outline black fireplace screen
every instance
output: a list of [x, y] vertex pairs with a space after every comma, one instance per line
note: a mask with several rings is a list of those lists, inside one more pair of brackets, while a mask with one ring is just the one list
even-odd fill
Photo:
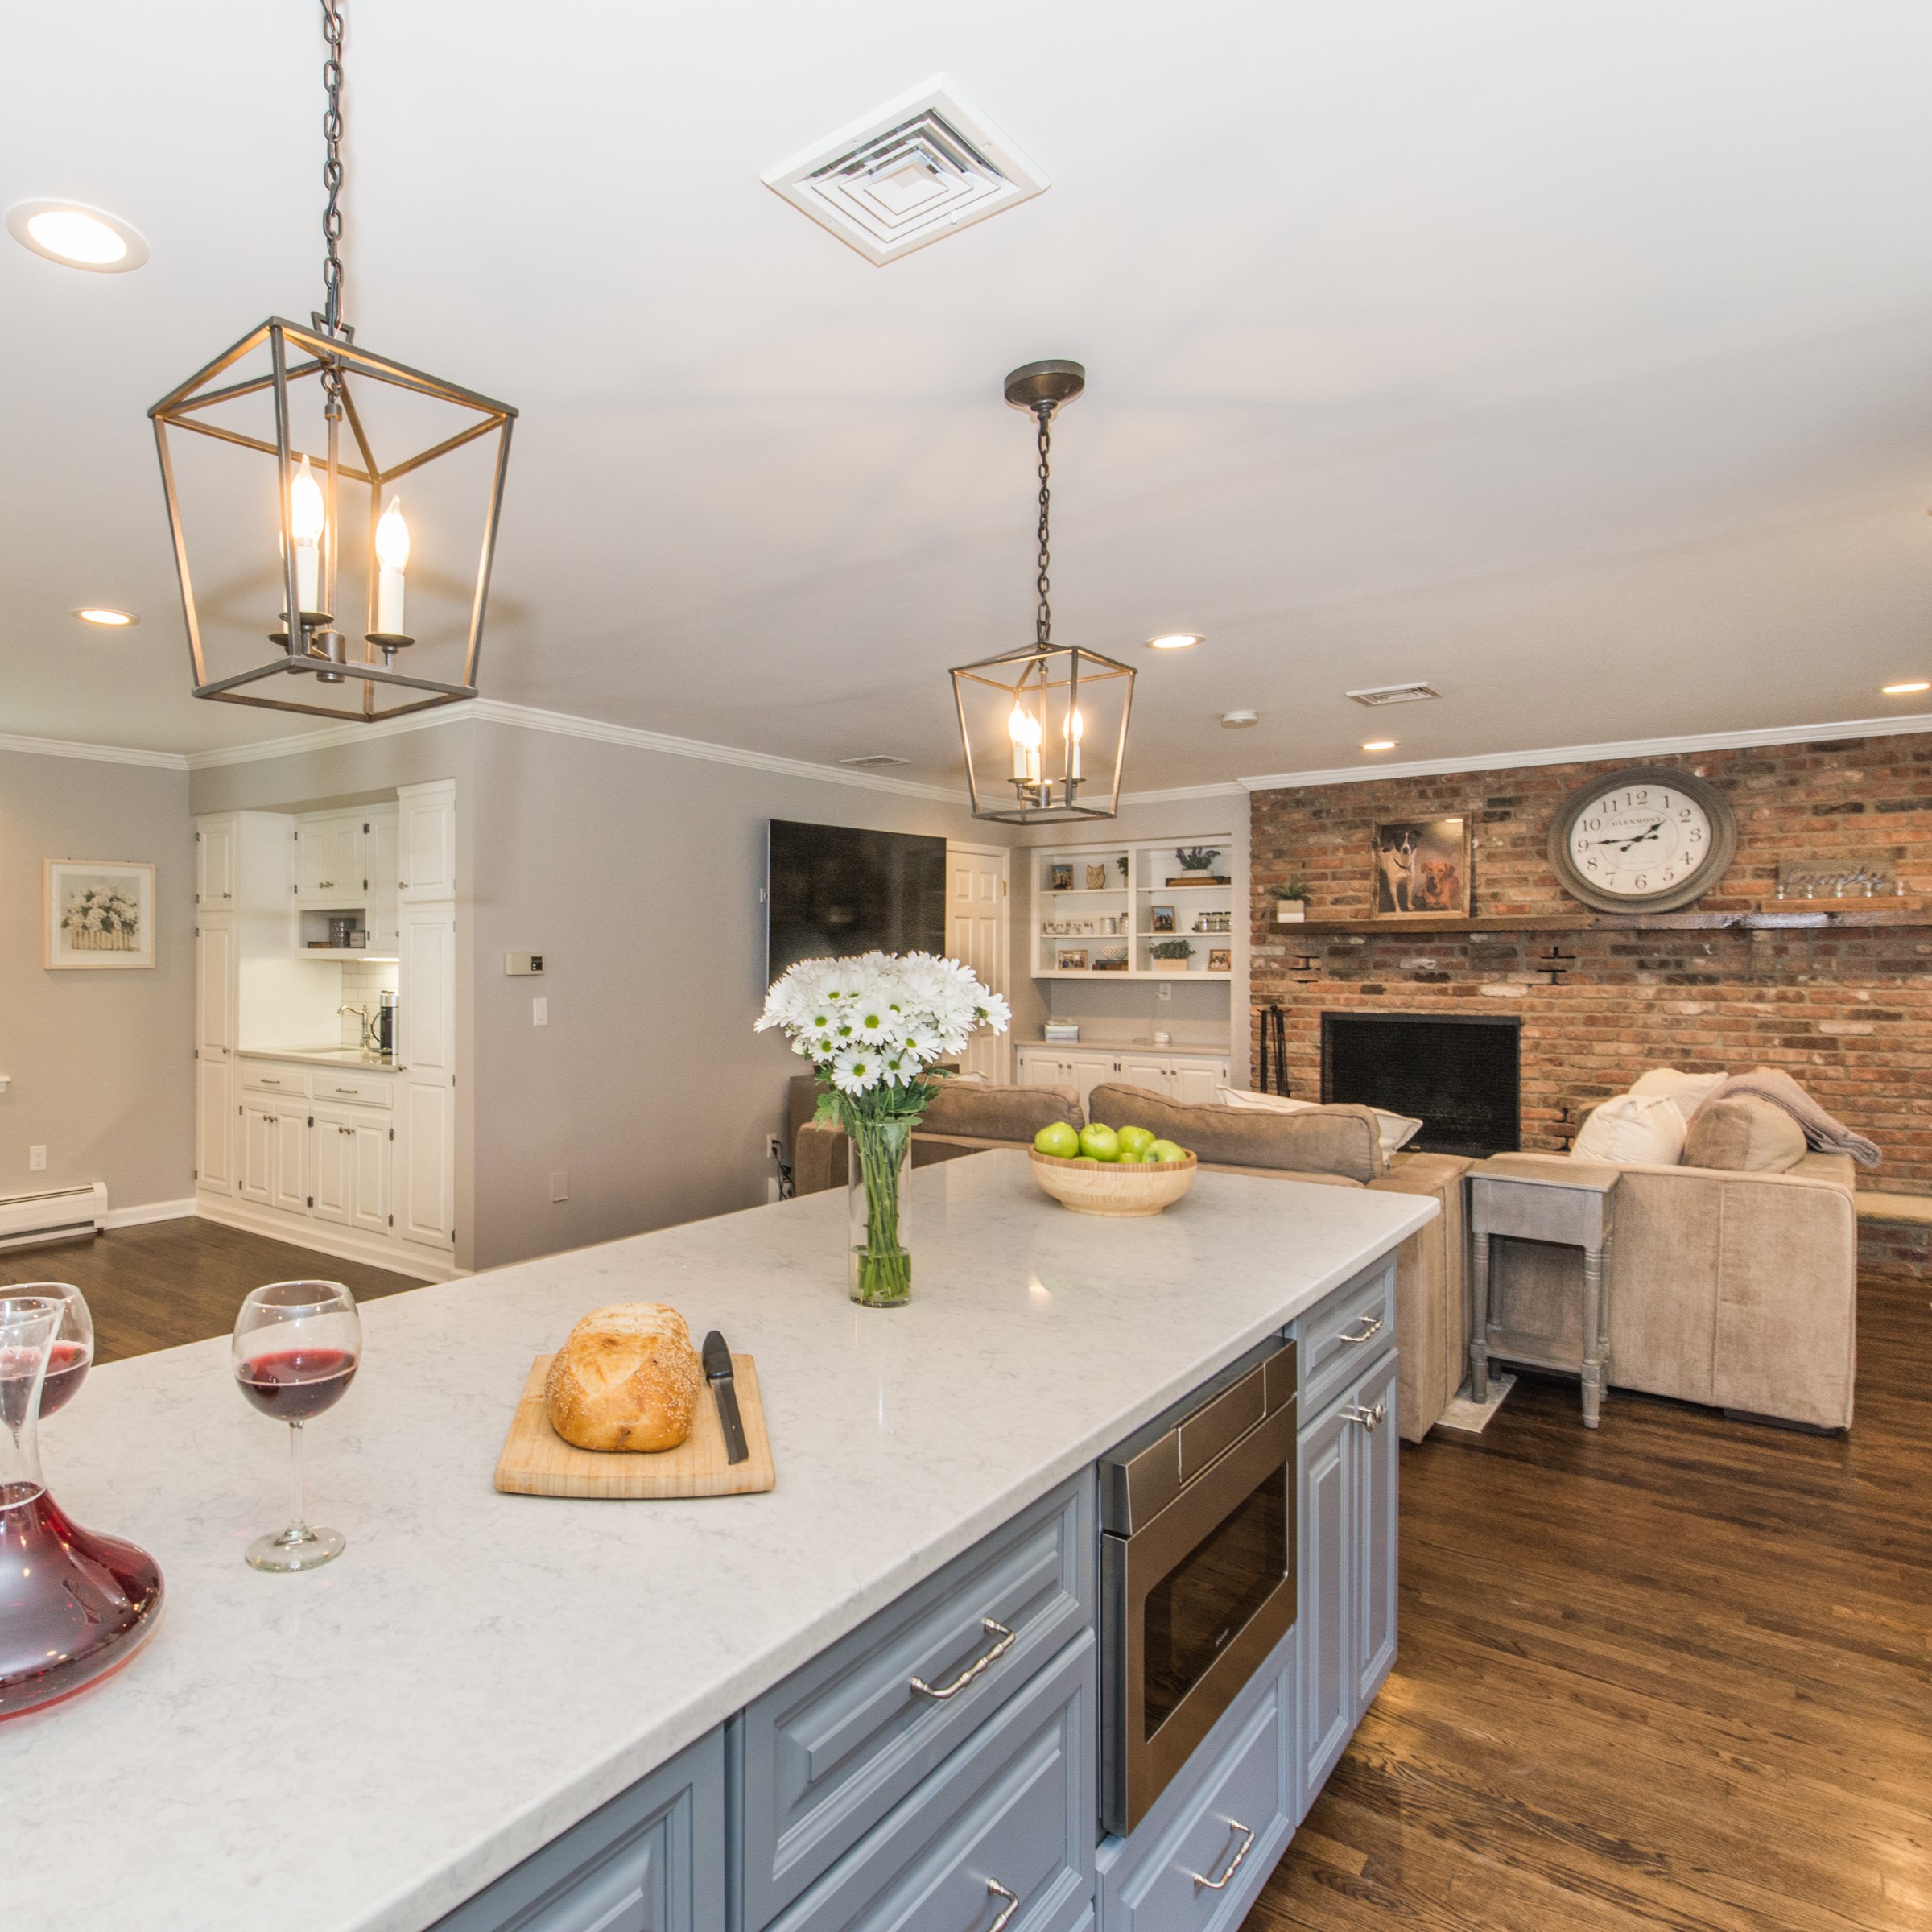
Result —
[[1414, 1150], [1478, 1157], [1520, 1150], [1520, 1019], [1511, 1017], [1390, 1015], [1330, 1012], [1322, 1016], [1322, 1098], [1324, 1103], [1360, 1102], [1423, 1120], [1423, 1127], [1409, 1146]]

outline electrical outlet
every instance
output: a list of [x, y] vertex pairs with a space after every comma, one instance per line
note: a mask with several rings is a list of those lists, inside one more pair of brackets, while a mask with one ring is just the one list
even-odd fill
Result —
[[768, 1158], [775, 1162], [782, 1163], [783, 1157], [782, 1145], [779, 1137], [774, 1134], [767, 1137], [766, 1145]]
[[32, 1172], [45, 1171], [47, 1166], [47, 1147], [43, 1144], [29, 1147], [29, 1170]]
[[531, 1004], [533, 1026], [543, 1026], [547, 1025], [547, 998], [543, 997], [533, 997]]
[[1170, 1001], [1172, 995], [1172, 985], [1164, 981], [1156, 983], [1155, 995], [1157, 1000], [1163, 1001]]
[[568, 1183], [567, 1170], [555, 1170], [551, 1176], [551, 1199], [553, 1203], [563, 1203], [568, 1199]]

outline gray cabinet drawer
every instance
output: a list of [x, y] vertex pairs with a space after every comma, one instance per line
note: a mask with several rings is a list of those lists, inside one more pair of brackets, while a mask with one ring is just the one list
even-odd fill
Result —
[[1232, 1732], [1216, 1732], [1182, 1774], [1187, 1792], [1175, 1814], [1146, 1820], [1121, 1847], [1100, 1881], [1100, 1919], [1107, 1932], [1228, 1932], [1239, 1926], [1286, 1846], [1296, 1823], [1296, 1651], [1292, 1636], [1277, 1649], [1254, 1691], [1245, 1695]]
[[1361, 1373], [1369, 1363], [1393, 1344], [1396, 1338], [1395, 1263], [1392, 1255], [1330, 1294], [1296, 1321], [1302, 1416], [1310, 1418]]
[[772, 1932], [985, 1932], [1011, 1906], [1007, 1932], [1074, 1932], [1092, 1909], [1097, 1645], [1088, 1631], [974, 1731], [960, 1749], [776, 1922]]
[[725, 1883], [724, 1765], [721, 1732], [714, 1732], [599, 1809], [432, 1926], [430, 1932], [724, 1932]]
[[[1093, 1473], [1088, 1470], [1034, 1505], [746, 1707], [734, 1744], [741, 1856], [739, 1925], [756, 1932], [828, 1869], [1073, 1638], [1093, 1628], [1096, 1542]], [[913, 1689], [913, 1679], [943, 1690], [1005, 1641], [988, 1622], [1013, 1633], [1005, 1651], [950, 1696], [935, 1697]], [[952, 1932], [975, 1932], [964, 1919]]]

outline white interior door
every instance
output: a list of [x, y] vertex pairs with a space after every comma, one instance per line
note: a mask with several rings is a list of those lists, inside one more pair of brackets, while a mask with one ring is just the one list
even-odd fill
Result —
[[[1005, 995], [1008, 992], [1009, 919], [1007, 850], [1001, 848], [948, 844], [947, 954], [971, 968], [990, 991]], [[974, 1035], [961, 1059], [962, 1071], [982, 1073], [989, 1080], [1002, 1084], [1009, 1081], [1010, 1036], [982, 1030]]]

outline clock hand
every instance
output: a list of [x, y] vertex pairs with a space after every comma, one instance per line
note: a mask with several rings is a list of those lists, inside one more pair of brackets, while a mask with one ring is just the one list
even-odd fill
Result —
[[1660, 819], [1653, 824], [1645, 832], [1624, 841], [1622, 849], [1628, 851], [1633, 844], [1656, 838], [1658, 835], [1663, 821]]

